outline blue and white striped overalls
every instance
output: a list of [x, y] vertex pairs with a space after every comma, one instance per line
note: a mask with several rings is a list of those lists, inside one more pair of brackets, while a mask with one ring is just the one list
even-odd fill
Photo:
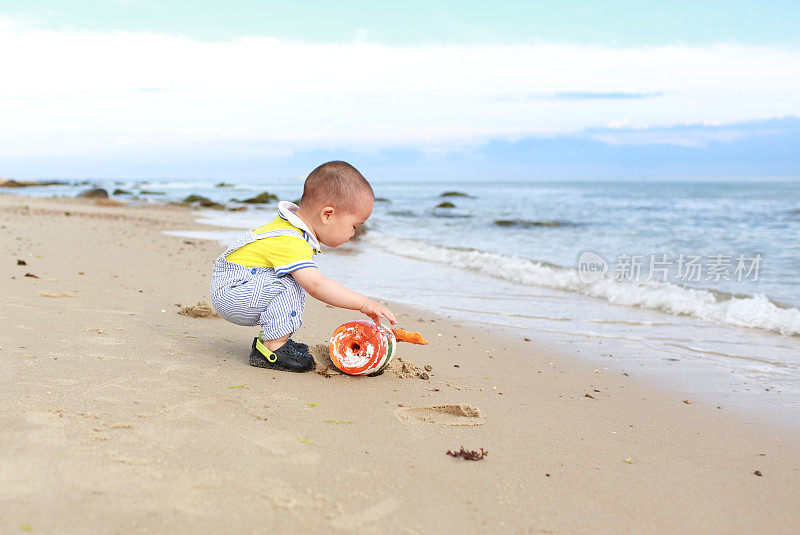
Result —
[[306, 297], [305, 292], [290, 275], [278, 276], [273, 268], [263, 267], [247, 267], [227, 261], [226, 257], [242, 247], [260, 239], [279, 236], [303, 236], [300, 231], [284, 228], [256, 234], [251, 230], [241, 237], [220, 256], [214, 262], [210, 292], [211, 302], [216, 312], [225, 319], [238, 325], [247, 326], [262, 325], [262, 339], [270, 340], [289, 335], [299, 329], [302, 323], [301, 318], [304, 310]]

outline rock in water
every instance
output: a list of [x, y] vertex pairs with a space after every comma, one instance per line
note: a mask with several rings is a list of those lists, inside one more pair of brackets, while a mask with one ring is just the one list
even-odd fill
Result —
[[494, 224], [498, 226], [505, 227], [525, 228], [544, 227], [554, 227], [575, 226], [575, 224], [558, 221], [533, 221], [518, 219], [511, 219], [509, 220], [495, 220]]
[[105, 189], [101, 188], [93, 188], [84, 191], [78, 194], [77, 197], [80, 198], [106, 199], [109, 197], [108, 193]]
[[15, 188], [27, 187], [36, 186], [43, 186], [60, 185], [65, 183], [61, 181], [54, 181], [52, 180], [48, 181], [26, 180], [19, 180], [0, 178], [0, 187]]
[[264, 204], [276, 201], [278, 200], [277, 196], [268, 192], [264, 192], [256, 196], [242, 201], [243, 203], [254, 204]]
[[185, 198], [182, 202], [185, 205], [198, 205], [205, 208], [221, 209], [225, 209], [225, 206], [210, 199], [206, 197], [194, 194], [191, 194]]

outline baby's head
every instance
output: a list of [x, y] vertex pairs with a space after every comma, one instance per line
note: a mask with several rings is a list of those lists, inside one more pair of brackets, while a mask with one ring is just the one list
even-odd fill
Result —
[[351, 165], [342, 161], [332, 161], [321, 165], [312, 171], [306, 180], [298, 214], [312, 229], [321, 243], [331, 247], [336, 247], [346, 242], [354, 235], [356, 227], [366, 221], [371, 214], [374, 200], [374, 193], [368, 181]]

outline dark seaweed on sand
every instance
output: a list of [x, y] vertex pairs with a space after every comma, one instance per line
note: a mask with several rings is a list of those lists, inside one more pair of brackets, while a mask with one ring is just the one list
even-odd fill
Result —
[[462, 445], [460, 450], [456, 452], [449, 450], [446, 453], [446, 454], [456, 458], [462, 458], [465, 460], [470, 460], [475, 461], [482, 460], [489, 453], [481, 447], [480, 452], [472, 450], [466, 450]]

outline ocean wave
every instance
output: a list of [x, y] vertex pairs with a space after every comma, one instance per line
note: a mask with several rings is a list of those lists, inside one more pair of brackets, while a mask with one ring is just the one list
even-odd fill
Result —
[[482, 273], [497, 278], [525, 285], [537, 286], [578, 293], [605, 300], [612, 304], [660, 310], [673, 315], [686, 315], [705, 321], [728, 325], [762, 329], [786, 335], [800, 335], [800, 310], [793, 307], [782, 307], [760, 294], [748, 296], [736, 296], [708, 290], [692, 288], [665, 282], [625, 282], [606, 277], [587, 284], [578, 278], [576, 270], [516, 256], [509, 256], [471, 249], [446, 247], [409, 239], [397, 238], [376, 232], [364, 235], [364, 241], [388, 250], [394, 254], [414, 259], [439, 263]]

